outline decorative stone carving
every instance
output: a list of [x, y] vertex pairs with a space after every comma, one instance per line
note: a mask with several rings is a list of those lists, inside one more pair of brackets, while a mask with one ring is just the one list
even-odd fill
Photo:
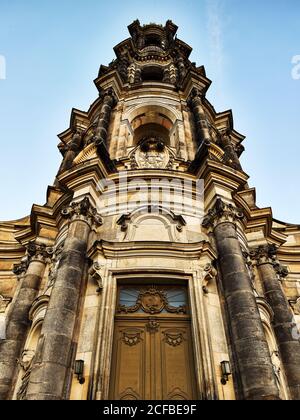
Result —
[[215, 278], [217, 274], [217, 271], [210, 262], [204, 268], [204, 274], [202, 284], [202, 288], [204, 292], [205, 293], [207, 294], [209, 292], [207, 287], [210, 282]]
[[153, 137], [145, 138], [137, 150], [135, 155], [135, 159], [139, 168], [145, 168], [162, 169], [167, 167], [169, 160], [169, 154], [166, 148], [164, 143], [161, 139]]
[[53, 255], [54, 251], [53, 247], [49, 247], [44, 244], [39, 244], [35, 242], [30, 242], [27, 247], [27, 253], [29, 257], [30, 261], [34, 259], [46, 263], [50, 261]]
[[119, 305], [117, 309], [117, 313], [133, 313], [141, 310], [147, 313], [152, 314], [156, 314], [160, 313], [164, 310], [170, 313], [186, 313], [186, 306], [184, 305], [176, 307], [169, 305], [168, 299], [166, 293], [153, 286], [146, 290], [141, 291], [138, 296], [136, 303], [133, 306]]
[[295, 315], [300, 315], [300, 296], [298, 299], [293, 301], [294, 300], [290, 300], [289, 302], [292, 308]]
[[82, 201], [78, 202], [73, 202], [67, 207], [62, 210], [62, 216], [71, 220], [71, 221], [76, 220], [83, 220], [96, 227], [101, 226], [103, 223], [102, 217], [98, 214], [96, 208], [93, 207], [88, 197], [85, 197]]
[[257, 265], [268, 263], [272, 263], [273, 264], [276, 260], [277, 249], [275, 245], [273, 244], [268, 244], [266, 245], [261, 245], [258, 247], [250, 251], [250, 255]]
[[54, 251], [50, 267], [48, 276], [48, 280], [46, 284], [46, 286], [42, 293], [43, 294], [47, 294], [48, 290], [53, 287], [56, 279], [61, 255], [63, 250], [64, 244], [65, 243], [61, 243]]
[[205, 228], [213, 228], [219, 224], [227, 222], [234, 223], [238, 220], [243, 220], [244, 216], [242, 209], [237, 208], [230, 204], [226, 203], [220, 198], [218, 198], [213, 208], [209, 210], [207, 215], [204, 219], [202, 225]]
[[274, 269], [277, 274], [280, 280], [288, 275], [288, 271], [287, 267], [281, 265], [277, 259], [277, 247], [273, 244], [268, 244], [266, 245], [262, 245], [256, 248], [251, 250], [250, 254], [251, 258], [255, 261], [256, 265], [259, 266], [263, 264], [272, 264]]
[[101, 267], [99, 263], [98, 262], [94, 262], [90, 268], [89, 270], [89, 274], [97, 284], [97, 293], [100, 293], [103, 289], [103, 281], [101, 271]]
[[33, 260], [40, 261], [46, 264], [50, 262], [54, 252], [54, 247], [49, 247], [44, 244], [39, 244], [35, 242], [29, 242], [26, 248], [26, 255], [19, 264], [15, 264], [13, 268], [13, 273], [19, 277], [26, 273], [29, 263]]
[[21, 277], [22, 275], [26, 273], [29, 263], [29, 259], [27, 256], [23, 258], [19, 264], [15, 264], [13, 267], [13, 272], [17, 277]]
[[32, 364], [35, 353], [33, 350], [24, 350], [22, 354], [21, 358], [18, 362], [24, 372], [22, 377], [21, 380], [22, 381], [19, 389], [17, 393], [17, 400], [23, 400], [25, 399], [28, 386], [31, 372], [32, 370]]
[[295, 313], [296, 315], [300, 315], [300, 296], [297, 300], [294, 309], [295, 307]]
[[5, 297], [1, 295], [0, 296], [0, 314], [3, 313], [5, 313], [6, 309], [11, 301], [12, 301], [12, 298]]
[[289, 272], [287, 267], [282, 265], [277, 261], [274, 264], [274, 268], [280, 280], [288, 276]]

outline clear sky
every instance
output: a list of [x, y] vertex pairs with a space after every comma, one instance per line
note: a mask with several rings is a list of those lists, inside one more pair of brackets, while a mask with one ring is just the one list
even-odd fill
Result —
[[73, 106], [86, 111], [98, 94], [93, 83], [101, 64], [107, 64], [114, 58], [113, 47], [128, 36], [127, 25], [138, 18], [142, 24], [153, 22], [163, 23], [170, 18], [179, 26], [178, 37], [193, 47], [192, 60], [206, 67], [207, 75], [213, 82], [208, 97], [218, 112], [232, 108], [236, 129], [247, 136], [242, 163], [250, 178], [249, 184], [256, 187], [259, 207], [272, 206], [275, 218], [293, 223], [300, 223], [300, 132], [300, 79], [295, 78], [300, 72], [292, 62], [293, 57], [300, 55], [300, 0], [294, 0], [126, 0], [46, 0], [0, 0], [0, 185], [1, 193], [0, 220], [17, 219], [29, 214], [33, 203], [44, 204], [47, 186], [53, 182], [61, 157], [56, 147], [58, 140], [56, 135], [69, 127], [70, 112]]

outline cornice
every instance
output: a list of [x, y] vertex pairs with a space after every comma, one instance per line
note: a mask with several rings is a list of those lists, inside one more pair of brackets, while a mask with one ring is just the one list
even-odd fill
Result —
[[179, 243], [169, 242], [151, 241], [129, 242], [111, 242], [100, 240], [102, 241], [96, 241], [89, 251], [87, 256], [92, 259], [96, 254], [100, 254], [107, 258], [117, 259], [118, 258], [154, 257], [169, 258], [198, 259], [203, 253], [208, 254], [211, 259], [215, 259], [216, 255], [210, 244], [204, 241], [196, 243]]
[[69, 170], [64, 172], [58, 177], [58, 181], [63, 185], [69, 190], [73, 191], [85, 185], [93, 185], [96, 189], [100, 180], [108, 178], [111, 173], [108, 170], [108, 169], [102, 161], [100, 156], [89, 161], [78, 164], [74, 166]]
[[247, 220], [245, 227], [245, 232], [247, 233], [260, 230], [263, 230], [265, 239], [270, 242], [280, 246], [286, 242], [287, 236], [273, 229], [273, 218], [272, 211], [271, 207], [263, 208], [253, 207], [248, 204], [243, 197], [245, 191], [237, 192], [233, 197], [235, 202], [242, 208]]
[[237, 191], [248, 182], [249, 176], [245, 173], [234, 169], [220, 162], [218, 162], [208, 159], [207, 159], [201, 163], [198, 170], [194, 173], [197, 179], [204, 179], [205, 185], [205, 190], [209, 189], [210, 185], [215, 182], [233, 191]]

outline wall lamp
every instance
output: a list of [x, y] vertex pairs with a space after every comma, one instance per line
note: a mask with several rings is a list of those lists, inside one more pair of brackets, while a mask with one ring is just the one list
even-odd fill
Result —
[[83, 378], [84, 366], [84, 361], [82, 360], [76, 360], [74, 366], [74, 374], [77, 375], [78, 380], [81, 385], [84, 384], [85, 380], [84, 376]]
[[222, 377], [221, 380], [222, 385], [226, 385], [229, 379], [229, 376], [232, 374], [231, 369], [230, 362], [228, 361], [222, 361], [221, 364]]

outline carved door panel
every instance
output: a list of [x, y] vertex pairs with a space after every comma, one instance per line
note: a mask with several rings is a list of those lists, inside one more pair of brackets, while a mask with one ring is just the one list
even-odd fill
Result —
[[134, 400], [147, 399], [147, 395], [146, 391], [147, 385], [145, 382], [145, 374], [149, 369], [149, 361], [146, 354], [147, 348], [147, 337], [144, 323], [116, 322], [115, 328], [113, 360], [114, 372], [112, 376], [112, 382], [111, 386], [113, 390], [112, 398], [120, 400]]
[[190, 331], [190, 322], [182, 322], [172, 323], [162, 322], [160, 330], [158, 355], [157, 362], [160, 362], [161, 370], [161, 383], [162, 385], [161, 400], [182, 400], [197, 399], [195, 375], [193, 359], [192, 342]]
[[[130, 291], [132, 298], [132, 303], [127, 295], [123, 300], [121, 295], [116, 315], [111, 375], [110, 398], [118, 400], [132, 399], [153, 400], [197, 399], [197, 397], [190, 322], [187, 307], [174, 291], [161, 295], [152, 288], [148, 290], [143, 289], [136, 292]], [[172, 302], [168, 297], [177, 295], [177, 300]]]

